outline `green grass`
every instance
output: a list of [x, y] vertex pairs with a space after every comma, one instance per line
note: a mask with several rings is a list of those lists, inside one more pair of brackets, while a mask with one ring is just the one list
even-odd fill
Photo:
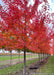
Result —
[[[10, 60], [10, 56], [0, 56], [0, 61], [9, 60]], [[12, 59], [19, 59], [19, 56], [17, 55], [13, 56], [12, 55]], [[25, 56], [21, 55], [20, 54], [20, 58], [23, 58]], [[27, 55], [26, 58], [30, 57], [30, 55]], [[34, 55], [31, 57], [36, 57]]]
[[50, 56], [50, 57], [46, 65], [38, 70], [36, 71], [39, 73], [41, 74], [39, 75], [43, 75], [40, 73], [45, 73], [45, 75], [54, 75], [53, 72], [54, 74], [54, 56]]
[[[21, 64], [18, 64], [11, 66], [7, 68], [1, 69], [0, 71], [0, 75], [7, 75], [9, 73], [14, 73], [19, 71], [23, 69], [23, 63], [19, 63]], [[32, 64], [33, 63], [39, 59], [34, 59], [26, 62], [26, 66], [28, 66]]]
[[[9, 60], [10, 60], [11, 57], [9, 56], [0, 56], [0, 61]], [[16, 54], [16, 56], [12, 56], [12, 59], [19, 59], [19, 58]], [[22, 56], [19, 57], [22, 58], [24, 57]]]

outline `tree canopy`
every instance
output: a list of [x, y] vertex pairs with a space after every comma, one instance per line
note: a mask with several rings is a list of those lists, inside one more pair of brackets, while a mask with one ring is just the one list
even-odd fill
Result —
[[5, 48], [3, 49], [11, 50], [15, 49], [15, 50], [19, 49], [21, 50], [25, 48], [26, 49], [28, 49], [34, 52], [39, 53], [49, 53], [49, 55], [51, 50], [50, 41], [52, 37], [54, 40], [53, 36], [54, 34], [52, 29], [50, 29], [49, 24], [52, 23], [53, 25], [54, 27], [54, 25], [51, 18], [51, 14], [49, 13], [49, 9], [48, 7], [49, 5], [47, 0], [33, 0], [33, 4], [31, 1], [32, 0], [2, 0], [4, 4], [4, 6], [1, 6], [0, 4], [0, 48]]

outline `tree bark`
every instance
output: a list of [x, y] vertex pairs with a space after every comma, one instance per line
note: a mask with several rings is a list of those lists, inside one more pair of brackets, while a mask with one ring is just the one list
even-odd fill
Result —
[[19, 52], [19, 63], [20, 61], [20, 50]]
[[44, 59], [44, 52], [43, 54], [43, 61]]
[[26, 50], [24, 50], [24, 64], [23, 75], [26, 75]]
[[40, 62], [40, 54], [38, 54], [39, 58], [39, 64]]
[[10, 51], [10, 66], [12, 63], [12, 51]]

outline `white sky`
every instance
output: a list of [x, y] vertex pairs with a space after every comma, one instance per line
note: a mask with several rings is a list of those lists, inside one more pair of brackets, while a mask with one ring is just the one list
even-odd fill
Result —
[[48, 0], [48, 1], [50, 5], [51, 12], [54, 12], [54, 0]]
[[[50, 5], [51, 12], [54, 12], [54, 0], [48, 0], [48, 1]], [[31, 2], [33, 6], [34, 3], [33, 0], [32, 0], [28, 3], [30, 4]], [[0, 4], [3, 5], [4, 5], [2, 2], [2, 0], [0, 0]], [[28, 4], [28, 6], [29, 6], [29, 5]]]
[[[54, 12], [54, 0], [48, 0], [48, 1], [50, 5], [51, 12]], [[31, 1], [32, 5], [34, 4], [33, 0], [31, 0], [29, 3], [30, 4]], [[0, 0], [0, 4], [3, 5], [4, 5], [2, 2], [2, 0]], [[30, 5], [28, 5], [28, 6], [29, 6]]]

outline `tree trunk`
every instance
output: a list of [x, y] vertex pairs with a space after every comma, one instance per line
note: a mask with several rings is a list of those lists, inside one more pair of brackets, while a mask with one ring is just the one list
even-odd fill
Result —
[[10, 66], [12, 63], [12, 51], [10, 51]]
[[26, 50], [24, 50], [24, 64], [23, 75], [26, 75]]
[[40, 54], [38, 54], [39, 58], [39, 64], [40, 62]]
[[19, 52], [19, 63], [20, 61], [20, 50]]
[[43, 54], [43, 61], [44, 59], [44, 52]]

